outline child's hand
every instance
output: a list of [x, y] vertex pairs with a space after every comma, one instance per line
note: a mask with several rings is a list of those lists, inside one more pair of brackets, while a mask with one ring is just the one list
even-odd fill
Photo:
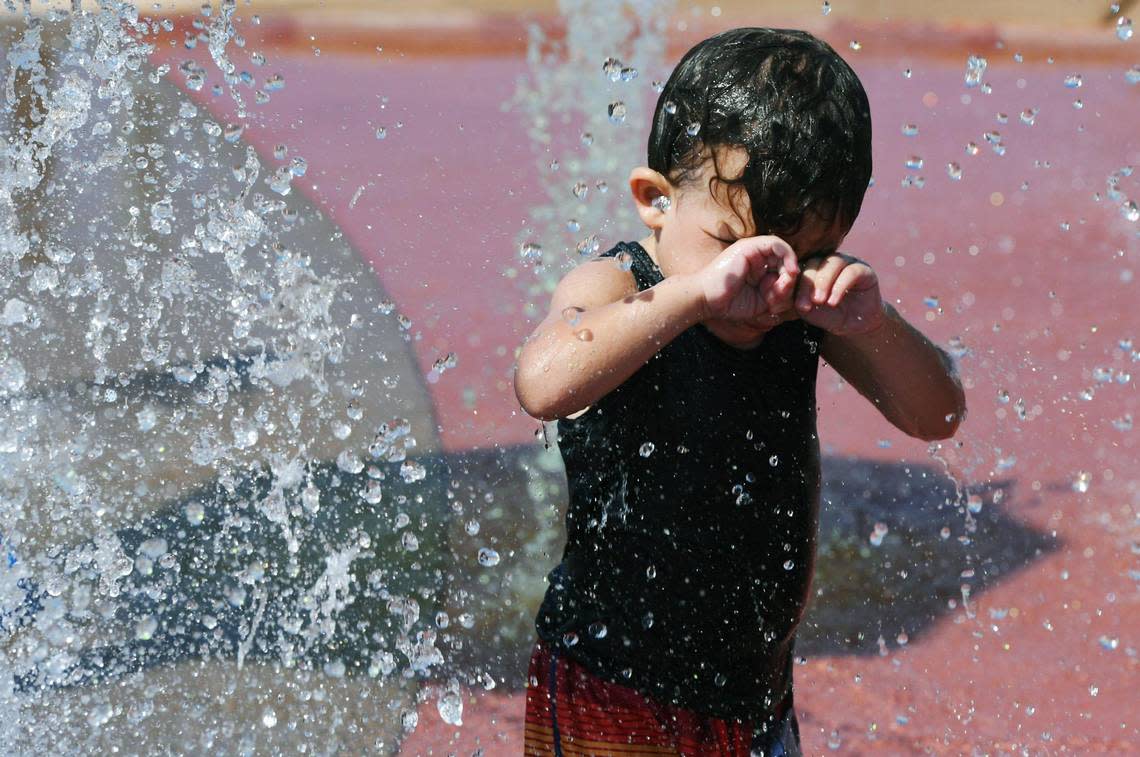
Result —
[[823, 257], [806, 261], [796, 289], [795, 306], [800, 318], [826, 331], [840, 335], [864, 334], [878, 329], [884, 322], [883, 307], [876, 274], [869, 265], [854, 257], [840, 253], [834, 253]]
[[797, 317], [791, 302], [799, 269], [794, 251], [786, 242], [776, 236], [758, 236], [740, 239], [730, 245], [694, 276], [703, 295], [705, 320], [719, 320], [744, 323], [754, 326], [763, 324], [773, 327], [789, 317]]

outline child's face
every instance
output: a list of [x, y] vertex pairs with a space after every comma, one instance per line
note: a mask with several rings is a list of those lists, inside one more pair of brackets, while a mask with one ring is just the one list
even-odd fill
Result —
[[[700, 178], [680, 189], [671, 185], [662, 175], [645, 167], [634, 169], [629, 179], [639, 213], [654, 236], [642, 243], [653, 256], [665, 276], [694, 273], [710, 262], [736, 239], [755, 235], [748, 196], [741, 191], [736, 202], [741, 218], [732, 209], [726, 187], [719, 183], [714, 185], [719, 197], [714, 197], [708, 187], [708, 179], [716, 175], [710, 155], [704, 162]], [[829, 226], [808, 216], [798, 233], [784, 238], [801, 258], [817, 252], [835, 252], [849, 231], [837, 222]], [[748, 157], [742, 148], [718, 151], [722, 176], [737, 177], [743, 170]], [[662, 212], [660, 203], [655, 206], [653, 200], [663, 195], [669, 198], [669, 207]]]

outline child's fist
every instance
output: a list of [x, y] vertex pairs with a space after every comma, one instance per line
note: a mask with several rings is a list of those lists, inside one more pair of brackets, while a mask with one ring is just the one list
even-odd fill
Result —
[[739, 239], [725, 249], [707, 265], [695, 274], [704, 299], [705, 319], [745, 322], [753, 325], [770, 321], [773, 326], [790, 316], [795, 317], [792, 305], [792, 298], [799, 269], [794, 251], [786, 242], [776, 236], [759, 236]]
[[877, 276], [871, 267], [855, 257], [841, 253], [833, 253], [825, 256], [805, 261], [795, 292], [795, 307], [801, 319], [827, 331], [839, 335], [851, 335], [868, 333], [882, 326], [884, 316]]

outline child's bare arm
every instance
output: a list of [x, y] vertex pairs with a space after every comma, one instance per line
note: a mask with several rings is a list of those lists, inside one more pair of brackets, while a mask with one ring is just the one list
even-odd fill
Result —
[[928, 441], [952, 437], [965, 416], [965, 398], [963, 389], [949, 356], [908, 323], [892, 306], [883, 302], [885, 315], [881, 328], [866, 334], [839, 336], [829, 333], [823, 340], [821, 355], [895, 426], [909, 435]]
[[953, 435], [964, 418], [966, 406], [963, 389], [949, 356], [903, 319], [899, 313], [881, 298], [876, 274], [864, 261], [842, 253], [835, 253], [806, 264], [798, 287], [797, 306], [803, 318], [827, 331], [821, 346], [821, 356], [845, 379], [877, 407], [887, 420], [909, 435], [926, 440], [944, 439]]
[[665, 345], [693, 324], [715, 317], [751, 322], [764, 321], [771, 328], [787, 316], [780, 311], [791, 308], [791, 297], [798, 268], [793, 250], [777, 237], [751, 237], [732, 244], [700, 270], [691, 274], [669, 276], [655, 286], [639, 293], [632, 275], [605, 258], [580, 265], [561, 281], [553, 294], [551, 312], [522, 347], [515, 372], [515, 392], [524, 410], [533, 417], [549, 420], [566, 416], [589, 406], [621, 384]]

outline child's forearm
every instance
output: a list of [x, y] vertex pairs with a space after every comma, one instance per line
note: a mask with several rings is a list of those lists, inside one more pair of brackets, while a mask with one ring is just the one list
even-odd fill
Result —
[[891, 423], [908, 434], [926, 440], [949, 438], [954, 434], [965, 415], [965, 396], [950, 357], [909, 324], [891, 305], [884, 303], [883, 326], [868, 334], [842, 336], [828, 335], [824, 357], [876, 406]]
[[578, 312], [571, 311], [571, 317], [553, 319], [530, 338], [520, 352], [515, 378], [516, 393], [525, 411], [533, 417], [548, 420], [565, 417], [592, 404], [624, 382], [664, 346], [702, 318], [703, 297], [697, 284], [688, 276], [677, 275], [668, 277], [655, 286], [617, 301]]

